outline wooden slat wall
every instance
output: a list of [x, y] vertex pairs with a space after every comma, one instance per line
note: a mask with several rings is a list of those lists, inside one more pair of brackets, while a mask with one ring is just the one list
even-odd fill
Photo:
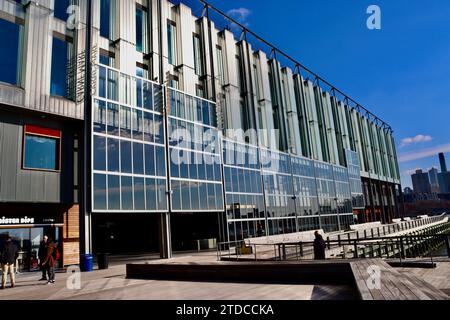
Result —
[[75, 205], [70, 209], [64, 213], [63, 241], [63, 266], [72, 265], [76, 265], [80, 263], [80, 248], [79, 241], [80, 237], [79, 218], [79, 205]]

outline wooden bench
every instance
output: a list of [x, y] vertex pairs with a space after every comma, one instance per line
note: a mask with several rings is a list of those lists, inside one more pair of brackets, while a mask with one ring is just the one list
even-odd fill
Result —
[[[349, 262], [354, 275], [357, 287], [363, 300], [449, 300], [450, 297], [440, 290], [423, 280], [413, 275], [401, 273], [396, 270], [380, 259], [365, 259]], [[370, 267], [380, 268], [380, 287], [372, 289], [372, 285], [367, 284], [370, 283], [371, 275], [368, 271]]]

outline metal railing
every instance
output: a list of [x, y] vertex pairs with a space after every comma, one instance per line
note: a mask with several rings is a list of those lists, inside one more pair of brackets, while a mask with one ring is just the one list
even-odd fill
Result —
[[[407, 221], [396, 225], [383, 226], [373, 229], [369, 232], [365, 231], [363, 237], [356, 232], [351, 232], [330, 236], [325, 239], [326, 246], [325, 253], [327, 259], [381, 258], [402, 260], [412, 258], [430, 258], [431, 262], [437, 256], [450, 258], [450, 223], [446, 222], [438, 225], [433, 225], [416, 230], [413, 229], [442, 220], [442, 216], [423, 219]], [[263, 261], [314, 260], [314, 241], [304, 241], [261, 243], [253, 243], [249, 240], [242, 240], [238, 241], [217, 243], [217, 260], [254, 261]], [[405, 230], [408, 234], [389, 236], [389, 234], [401, 232]]]

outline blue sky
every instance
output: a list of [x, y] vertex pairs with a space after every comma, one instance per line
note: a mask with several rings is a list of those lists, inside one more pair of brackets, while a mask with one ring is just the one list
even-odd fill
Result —
[[[443, 151], [450, 160], [450, 0], [423, 1], [419, 0], [297, 0], [293, 1], [281, 0], [210, 0], [211, 3], [225, 12], [230, 12], [243, 21], [252, 30], [301, 62], [356, 100], [393, 127], [397, 143], [403, 186], [411, 186], [410, 172], [418, 168], [428, 169], [439, 164], [437, 153]], [[374, 4], [381, 8], [382, 30], [370, 30], [366, 27], [367, 7]]]

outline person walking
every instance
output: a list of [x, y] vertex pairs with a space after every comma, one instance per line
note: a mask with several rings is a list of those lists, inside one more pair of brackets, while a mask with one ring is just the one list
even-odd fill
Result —
[[11, 288], [14, 288], [15, 284], [15, 274], [14, 269], [16, 260], [18, 257], [18, 249], [16, 245], [12, 242], [12, 238], [8, 236], [5, 243], [1, 253], [2, 275], [2, 282], [1, 289], [5, 289], [7, 280], [8, 272], [10, 276], [10, 280]]
[[47, 277], [46, 275], [47, 271], [46, 269], [42, 264], [44, 260], [45, 260], [47, 256], [48, 236], [46, 235], [44, 235], [39, 247], [38, 254], [39, 262], [39, 266], [42, 273], [42, 276], [40, 280], [38, 281], [47, 281]]
[[313, 246], [314, 246], [314, 259], [317, 260], [325, 260], [326, 258], [325, 252], [326, 244], [322, 236], [323, 235], [320, 235], [318, 231], [315, 231], [314, 236], [315, 234], [315, 238]]
[[59, 258], [58, 254], [59, 256], [57, 247], [55, 243], [49, 239], [48, 238], [47, 252], [46, 256], [42, 263], [42, 266], [45, 267], [46, 273], [47, 271], [48, 280], [47, 284], [54, 284], [55, 282], [55, 269], [56, 263]]

